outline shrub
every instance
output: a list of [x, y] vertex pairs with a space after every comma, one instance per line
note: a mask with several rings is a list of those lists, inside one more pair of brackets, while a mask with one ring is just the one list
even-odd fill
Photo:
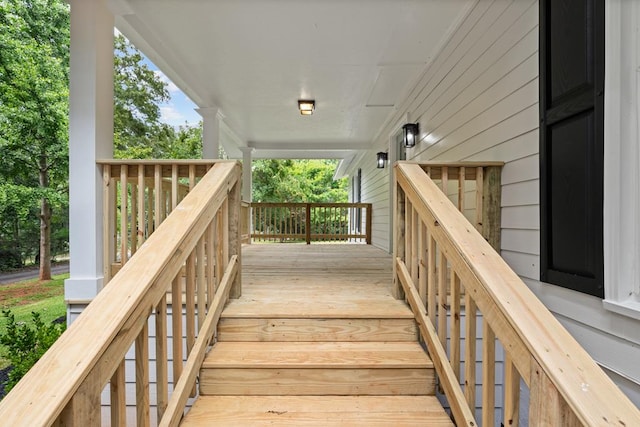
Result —
[[20, 253], [16, 251], [12, 250], [0, 249], [0, 271], [5, 271], [17, 269], [22, 267], [22, 259]]
[[32, 318], [33, 328], [25, 322], [16, 322], [14, 314], [9, 310], [3, 310], [3, 314], [7, 322], [5, 334], [0, 334], [0, 343], [4, 344], [8, 350], [6, 355], [14, 369], [9, 374], [9, 379], [4, 391], [8, 392], [26, 373], [40, 358], [64, 331], [67, 325], [63, 324], [46, 324], [40, 319], [40, 314], [36, 312], [32, 312]]

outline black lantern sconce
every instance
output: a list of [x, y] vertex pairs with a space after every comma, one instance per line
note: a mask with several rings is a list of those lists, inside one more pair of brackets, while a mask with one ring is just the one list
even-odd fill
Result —
[[377, 168], [385, 168], [388, 158], [388, 153], [386, 152], [378, 152], [377, 155]]
[[403, 134], [403, 141], [404, 147], [409, 148], [414, 147], [419, 134], [419, 123], [408, 123], [402, 126]]

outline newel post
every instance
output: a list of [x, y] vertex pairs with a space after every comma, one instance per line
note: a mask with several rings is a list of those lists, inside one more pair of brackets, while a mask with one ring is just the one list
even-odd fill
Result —
[[559, 426], [576, 427], [583, 425], [576, 417], [556, 387], [535, 359], [531, 358], [531, 376], [530, 395], [529, 418], [529, 425], [534, 426]]
[[498, 166], [485, 167], [483, 181], [483, 199], [482, 214], [483, 218], [482, 235], [498, 253], [500, 253], [501, 235], [501, 167]]
[[238, 176], [236, 181], [228, 194], [228, 258], [225, 262], [225, 265], [232, 256], [238, 255], [238, 269], [239, 273], [236, 275], [228, 297], [236, 299], [240, 297], [242, 293], [241, 276], [241, 228], [240, 224], [241, 208], [241, 182]]
[[399, 258], [405, 261], [405, 195], [397, 180], [397, 169], [394, 167], [393, 180], [393, 261], [393, 282], [392, 295], [397, 299], [405, 299], [405, 294], [397, 274], [396, 259]]

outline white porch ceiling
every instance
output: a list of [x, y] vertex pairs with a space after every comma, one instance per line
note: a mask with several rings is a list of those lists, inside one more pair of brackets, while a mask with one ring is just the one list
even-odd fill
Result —
[[[451, 29], [474, 0], [115, 0], [110, 3], [116, 18], [116, 27], [139, 48], [201, 108], [218, 107], [226, 129], [220, 140], [232, 157], [241, 155], [234, 147], [245, 146], [255, 147], [255, 157], [323, 157], [344, 158], [369, 147], [391, 113], [437, 52]], [[316, 99], [316, 112], [311, 116], [301, 116], [297, 109], [297, 99]], [[228, 137], [229, 131], [236, 137]]]

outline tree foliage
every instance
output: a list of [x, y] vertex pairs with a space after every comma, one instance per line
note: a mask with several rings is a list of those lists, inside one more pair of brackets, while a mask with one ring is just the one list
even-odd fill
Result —
[[343, 179], [334, 181], [333, 176], [337, 164], [337, 160], [288, 160], [267, 159], [253, 161], [252, 168], [253, 192], [253, 201], [260, 202], [347, 202], [347, 180]]
[[[5, 0], [0, 2], [0, 158], [4, 159], [0, 173], [0, 186], [4, 195], [19, 200], [18, 212], [28, 210], [39, 215], [39, 235], [40, 273], [41, 279], [50, 279], [51, 222], [54, 214], [51, 200], [61, 192], [65, 192], [68, 166], [68, 100], [69, 40], [69, 8], [60, 0], [35, 0], [31, 1]], [[34, 206], [32, 197], [19, 197], [27, 194], [37, 194], [39, 207]], [[14, 218], [13, 231], [18, 230]], [[4, 217], [1, 226], [6, 226], [6, 217]]]
[[[64, 0], [0, 0], [0, 160], [0, 257], [11, 262], [1, 268], [18, 268], [28, 259], [41, 259], [41, 279], [48, 278], [51, 257], [68, 251], [68, 112], [69, 62], [69, 7]], [[167, 85], [145, 62], [141, 53], [121, 35], [114, 38], [114, 135], [115, 155], [120, 158], [193, 158], [201, 156], [201, 127], [182, 126], [176, 129], [160, 122], [159, 103], [168, 99]]]

